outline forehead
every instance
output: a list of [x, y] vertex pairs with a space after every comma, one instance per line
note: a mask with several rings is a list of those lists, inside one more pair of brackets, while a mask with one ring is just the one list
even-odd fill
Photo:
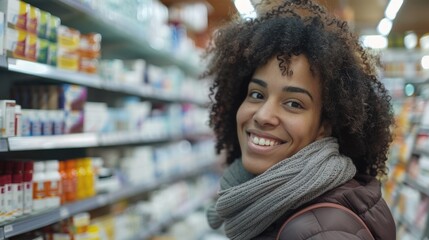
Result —
[[280, 80], [284, 80], [275, 82], [287, 84], [285, 83], [305, 84], [314, 85], [320, 87], [321, 84], [319, 74], [312, 70], [310, 63], [307, 58], [303, 53], [297, 56], [293, 55], [287, 61], [281, 58], [273, 57], [265, 64], [256, 69], [253, 76], [255, 78], [259, 78], [265, 81]]

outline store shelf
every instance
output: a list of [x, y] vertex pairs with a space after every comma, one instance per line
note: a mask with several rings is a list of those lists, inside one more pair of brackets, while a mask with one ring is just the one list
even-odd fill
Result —
[[403, 182], [412, 188], [420, 192], [421, 193], [426, 194], [424, 195], [429, 196], [429, 187], [426, 187], [422, 185], [416, 181], [409, 178], [410, 177], [405, 177]]
[[14, 236], [33, 230], [55, 223], [61, 219], [60, 209], [51, 209], [53, 210], [48, 210], [40, 213], [36, 215], [26, 216], [22, 217], [11, 223], [3, 226], [0, 231], [6, 239], [7, 238]]
[[424, 55], [428, 55], [429, 51], [425, 50], [417, 49], [403, 49], [399, 48], [397, 49], [386, 49], [382, 51], [381, 57], [382, 61], [391, 62], [413, 62], [420, 61], [420, 60]]
[[[38, 229], [42, 227], [50, 225], [54, 223], [72, 216], [78, 213], [92, 210], [114, 203], [119, 200], [144, 193], [164, 184], [176, 181], [179, 179], [185, 179], [207, 171], [216, 166], [215, 162], [197, 167], [193, 170], [163, 179], [154, 179], [151, 183], [138, 184], [131, 186], [123, 187], [117, 191], [110, 193], [98, 195], [95, 197], [69, 204], [62, 206], [62, 207], [44, 211], [39, 213], [21, 217], [12, 222], [5, 225], [0, 229], [0, 237], [7, 238], [19, 235], [20, 234]], [[207, 198], [211, 196], [206, 196]]]
[[74, 84], [98, 88], [101, 88], [102, 81], [99, 77], [95, 75], [91, 75], [77, 72], [64, 70], [45, 64], [37, 63], [19, 59], [8, 58], [8, 70], [16, 72], [28, 74], [39, 77], [48, 78], [54, 80], [62, 81]]
[[418, 148], [420, 149], [416, 149], [412, 152], [415, 154], [420, 155], [424, 155], [429, 156], [429, 150]]
[[198, 208], [203, 206], [216, 195], [218, 188], [213, 188], [202, 194], [199, 198], [191, 200], [184, 205], [174, 213], [171, 215], [158, 222], [156, 222], [151, 225], [146, 229], [142, 230], [133, 240], [142, 239], [148, 239], [152, 236], [160, 232], [164, 228], [171, 225], [175, 222], [179, 221], [187, 216], [191, 213], [198, 209]]
[[[129, 144], [133, 144], [142, 143], [140, 144], [156, 142], [169, 141], [171, 138], [159, 136], [152, 136], [138, 132], [119, 132], [115, 133], [101, 134], [99, 137], [99, 145], [102, 146], [120, 145]], [[174, 138], [178, 138], [182, 136], [178, 136]]]
[[109, 48], [102, 48], [103, 56], [111, 56], [117, 58], [123, 56], [127, 58], [140, 56], [157, 65], [176, 65], [188, 74], [195, 76], [201, 73], [202, 68], [198, 62], [194, 63], [184, 57], [180, 58], [162, 48], [158, 48], [149, 42], [144, 30], [142, 26], [119, 15], [113, 12], [105, 13], [92, 9], [89, 5], [76, 0], [47, 0], [43, 1], [31, 0], [25, 0], [30, 4], [39, 8], [47, 11], [56, 16], [60, 17], [64, 25], [78, 29], [82, 32], [96, 32], [101, 33], [103, 38], [102, 43], [109, 42]]
[[189, 98], [181, 98], [170, 93], [161, 90], [157, 91], [149, 87], [118, 83], [104, 80], [97, 75], [93, 75], [77, 72], [64, 70], [45, 64], [37, 63], [19, 59], [8, 58], [7, 68], [11, 71], [49, 79], [53, 81], [65, 82], [78, 85], [114, 92], [122, 93], [140, 97], [150, 100], [168, 102], [184, 102], [193, 103], [198, 105], [205, 106], [207, 102], [200, 101]]
[[8, 138], [9, 147], [9, 151], [39, 150], [60, 149], [69, 148], [73, 148], [94, 147], [99, 146], [97, 134], [91, 133], [79, 133], [77, 134], [58, 135], [52, 136], [42, 136], [20, 137], [14, 137]]
[[418, 229], [415, 225], [410, 222], [403, 217], [402, 216], [399, 220], [399, 223], [405, 226], [409, 233], [415, 237], [415, 239], [422, 239], [423, 235], [422, 231]]
[[206, 138], [212, 135], [209, 132], [205, 133], [200, 133], [172, 136], [152, 136], [138, 132], [119, 132], [117, 133], [108, 133], [104, 134], [90, 133], [82, 133], [61, 135], [47, 136], [14, 137], [4, 139], [0, 139], [0, 152], [13, 151], [42, 150], [64, 149], [75, 148], [101, 147], [106, 146], [116, 146], [134, 144], [146, 144], [155, 143], [180, 139], [193, 139]]

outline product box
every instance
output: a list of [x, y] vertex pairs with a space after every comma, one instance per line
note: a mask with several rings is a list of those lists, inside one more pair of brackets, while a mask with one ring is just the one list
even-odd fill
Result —
[[109, 120], [109, 116], [108, 107], [106, 103], [102, 102], [86, 102], [84, 106], [84, 132], [95, 132], [97, 133], [102, 132], [105, 127], [106, 124]]
[[0, 1], [0, 11], [5, 12], [6, 14], [7, 24], [11, 26], [13, 28], [19, 29], [26, 30], [27, 24], [28, 14], [30, 6], [30, 5], [22, 1], [16, 0], [4, 0]]
[[1, 120], [2, 124], [0, 126], [0, 133], [1, 137], [11, 137], [15, 136], [15, 109], [16, 101], [14, 100], [0, 100], [0, 109], [2, 121]]
[[4, 13], [0, 11], [0, 55], [5, 55], [5, 46], [4, 42], [5, 38], [5, 28], [4, 17]]
[[33, 6], [29, 5], [28, 10], [26, 26], [27, 33], [28, 32], [36, 35], [37, 33], [38, 28], [38, 24], [40, 17], [40, 9], [37, 8]]
[[59, 49], [63, 49], [71, 52], [80, 50], [79, 49], [80, 43], [80, 33], [78, 30], [62, 25], [61, 24], [58, 28], [57, 38], [58, 42], [58, 45]]
[[36, 49], [36, 61], [40, 63], [45, 63], [45, 65], [48, 61], [49, 43], [49, 41], [41, 38], [37, 38]]
[[6, 38], [5, 46], [8, 57], [9, 56], [16, 58], [25, 58], [25, 51], [27, 38], [27, 34], [28, 33], [23, 30], [14, 29], [7, 27], [6, 31], [6, 35], [5, 40]]
[[25, 44], [25, 58], [28, 60], [32, 61], [36, 61], [37, 59], [37, 49], [38, 49], [37, 45], [38, 41], [37, 40], [37, 36], [33, 34], [31, 34], [27, 32], [27, 34]]
[[59, 86], [59, 109], [62, 109], [68, 111], [81, 111], [84, 109], [84, 105], [87, 99], [87, 88], [82, 86], [75, 85], [69, 84], [63, 84]]
[[64, 134], [78, 133], [82, 133], [84, 128], [84, 112], [82, 111], [65, 111], [65, 121]]
[[77, 51], [70, 51], [66, 49], [60, 48], [58, 48], [57, 57], [57, 67], [60, 69], [68, 70], [73, 71], [78, 71], [79, 69], [79, 55]]
[[60, 18], [52, 15], [49, 18], [48, 22], [47, 31], [47, 38], [50, 42], [55, 43], [59, 42], [58, 41], [58, 31], [60, 24], [61, 26], [61, 22]]
[[48, 29], [51, 16], [51, 14], [42, 10], [40, 10], [40, 12], [37, 27], [37, 33], [38, 37], [44, 39], [48, 40]]
[[49, 41], [48, 46], [48, 52], [47, 59], [47, 63], [52, 66], [57, 66], [58, 58], [57, 53], [58, 55], [58, 48], [56, 43], [53, 43]]

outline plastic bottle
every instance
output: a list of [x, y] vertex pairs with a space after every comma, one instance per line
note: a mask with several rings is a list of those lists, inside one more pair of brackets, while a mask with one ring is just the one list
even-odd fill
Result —
[[86, 170], [84, 166], [83, 159], [77, 159], [76, 162], [77, 182], [77, 191], [76, 196], [78, 200], [79, 200], [83, 199], [87, 197], [87, 175]]
[[85, 181], [86, 189], [85, 187], [86, 193], [86, 197], [91, 197], [95, 195], [96, 194], [95, 189], [95, 176], [94, 171], [92, 166], [92, 162], [91, 158], [84, 158], [83, 161], [83, 168], [85, 169], [86, 175], [85, 174], [86, 179]]
[[60, 204], [62, 205], [66, 203], [66, 193], [65, 195], [67, 179], [66, 165], [66, 161], [60, 161], [59, 164], [59, 171], [61, 178], [61, 185], [60, 200]]
[[24, 198], [23, 203], [24, 201], [23, 208], [23, 212], [24, 214], [28, 214], [32, 212], [33, 202], [33, 182], [32, 184], [33, 178], [33, 174], [34, 162], [32, 161], [28, 161], [24, 163], [23, 180], [23, 192]]
[[65, 194], [66, 202], [71, 202], [76, 201], [77, 183], [76, 163], [76, 160], [72, 159], [66, 161], [66, 180], [64, 192]]
[[48, 208], [56, 207], [60, 206], [61, 184], [61, 177], [59, 171], [59, 164], [58, 160], [50, 160], [45, 162], [45, 170], [46, 186], [47, 186], [45, 190], [46, 196], [46, 203]]
[[5, 192], [4, 196], [5, 212], [5, 219], [6, 221], [14, 218], [13, 214], [14, 208], [13, 210], [12, 198], [13, 200], [12, 189], [12, 177], [10, 174], [6, 174], [5, 176], [4, 174]]
[[17, 217], [23, 215], [23, 177], [22, 173], [16, 173], [12, 175], [12, 198], [13, 212], [13, 216]]
[[23, 213], [23, 206], [24, 208], [23, 201], [24, 196], [23, 193], [23, 173], [24, 163], [20, 161], [18, 161], [11, 163], [13, 164], [12, 185], [12, 202], [14, 211], [13, 215], [16, 216], [21, 216]]
[[5, 196], [4, 198], [5, 192], [5, 183], [4, 176], [2, 175], [0, 175], [0, 223], [4, 221], [5, 219]]
[[38, 161], [34, 163], [33, 184], [33, 211], [37, 211], [42, 210], [46, 208], [46, 194], [45, 190], [46, 186], [46, 179], [44, 169], [45, 171], [45, 163], [41, 161]]
[[21, 117], [22, 115], [21, 106], [17, 104], [16, 106], [15, 104], [15, 136], [21, 136], [22, 134], [22, 128]]

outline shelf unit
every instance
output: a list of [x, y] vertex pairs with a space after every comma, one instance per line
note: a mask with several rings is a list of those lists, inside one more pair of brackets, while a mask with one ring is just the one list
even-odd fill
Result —
[[[114, 192], [105, 194], [100, 194], [95, 197], [62, 206], [58, 208], [46, 210], [42, 212], [21, 217], [9, 223], [0, 228], [0, 239], [8, 238], [52, 224], [78, 213], [95, 209], [117, 202], [118, 200], [127, 198], [150, 191], [164, 184], [172, 183], [178, 180], [188, 178], [199, 174], [203, 172], [210, 171], [217, 167], [217, 164], [214, 163], [201, 166], [198, 166], [193, 170], [162, 179], [157, 179], [150, 182], [124, 187]], [[151, 229], [142, 231], [141, 236], [149, 237], [152, 233], [153, 234], [168, 223], [186, 214], [206, 202], [212, 197], [213, 197], [217, 189], [213, 188], [214, 189], [208, 189], [206, 193], [201, 194], [201, 198], [190, 202], [171, 217], [163, 221], [155, 223]], [[141, 239], [145, 239], [145, 237], [138, 237]]]
[[[25, 0], [30, 4], [50, 12], [55, 15], [60, 16], [66, 16], [62, 21], [65, 25], [89, 32], [96, 30], [103, 35], [103, 42], [109, 42], [113, 43], [107, 56], [117, 57], [120, 56], [137, 56], [142, 57], [154, 64], [163, 66], [172, 65], [177, 66], [187, 73], [196, 76], [202, 72], [202, 67], [200, 62], [196, 61], [192, 61], [185, 56], [178, 56], [172, 55], [172, 53], [161, 48], [158, 48], [148, 40], [148, 36], [144, 33], [143, 29], [140, 25], [125, 18], [113, 12], [103, 13], [94, 9], [90, 5], [74, 0], [48, 0], [44, 1], [30, 0]], [[71, 16], [73, 14], [76, 16]]]
[[[421, 121], [427, 101], [427, 94], [423, 90], [427, 87], [429, 72], [421, 67], [420, 61], [423, 56], [428, 55], [428, 50], [419, 50], [391, 49], [382, 52], [382, 61], [385, 65], [385, 77], [384, 82], [387, 88], [391, 91], [392, 101], [396, 116], [395, 138], [390, 150], [389, 169], [390, 177], [386, 183], [390, 207], [397, 223], [398, 236], [399, 238], [407, 236], [416, 239], [426, 239], [428, 235], [429, 226], [427, 205], [429, 196], [429, 188], [421, 184], [416, 176], [420, 173], [416, 172], [420, 156], [424, 156], [428, 154], [427, 150], [423, 149], [418, 146], [418, 140], [420, 133], [425, 132], [424, 127]], [[406, 84], [411, 84], [415, 86], [415, 92], [408, 92], [404, 91]]]
[[170, 216], [164, 219], [157, 223], [152, 224], [149, 228], [141, 231], [134, 239], [147, 239], [154, 234], [158, 232], [163, 228], [168, 226], [173, 223], [185, 217], [190, 213], [209, 202], [217, 193], [218, 188], [214, 188], [208, 190], [204, 193], [198, 198], [194, 199], [183, 206]]
[[98, 134], [96, 133], [80, 133], [63, 135], [47, 136], [15, 137], [0, 139], [0, 152], [28, 151], [31, 150], [48, 150], [72, 148], [88, 148], [95, 147], [116, 146], [136, 144], [148, 144], [172, 141], [182, 139], [202, 139], [211, 137], [211, 133], [197, 133], [184, 135], [168, 136], [149, 136], [147, 135], [143, 136], [142, 133], [136, 132], [117, 132], [115, 133]]
[[92, 75], [83, 73], [64, 70], [48, 65], [19, 59], [7, 58], [7, 65], [6, 69], [13, 72], [30, 75], [44, 78], [59, 82], [65, 82], [107, 91], [127, 94], [137, 96], [149, 100], [168, 102], [191, 103], [203, 106], [207, 105], [207, 102], [201, 100], [193, 99], [188, 96], [173, 96], [169, 93], [159, 91], [142, 86], [136, 86], [128, 84], [121, 84], [104, 80], [97, 75]]
[[[151, 64], [165, 67], [176, 66], [191, 78], [197, 78], [203, 69], [202, 63], [187, 56], [179, 56], [156, 46], [148, 40], [141, 26], [115, 13], [108, 14], [95, 10], [88, 5], [77, 0], [49, 0], [43, 1], [23, 0], [28, 3], [61, 18], [62, 24], [75, 28], [83, 32], [98, 32], [103, 36], [102, 49], [103, 57], [112, 58], [143, 59]], [[0, 240], [9, 238], [53, 224], [81, 212], [94, 210], [117, 202], [121, 200], [147, 193], [163, 185], [190, 178], [209, 172], [214, 172], [219, 167], [216, 160], [210, 163], [198, 166], [186, 172], [182, 172], [172, 176], [122, 188], [112, 193], [99, 194], [94, 197], [64, 205], [58, 208], [46, 210], [28, 215], [0, 224]], [[77, 72], [62, 70], [52, 66], [4, 56], [0, 54], [0, 72], [13, 74], [19, 77], [32, 77], [32, 81], [47, 80], [60, 83], [69, 83], [82, 86], [112, 94], [119, 94], [138, 97], [144, 101], [160, 102], [164, 104], [188, 103], [204, 107], [208, 106], [206, 100], [196, 99], [191, 96], [181, 96], [142, 86], [137, 86], [110, 82], [98, 76]], [[58, 149], [87, 149], [107, 147], [117, 147], [139, 145], [147, 145], [172, 142], [183, 139], [197, 140], [211, 138], [211, 132], [194, 132], [170, 136], [148, 135], [137, 132], [125, 132], [110, 133], [83, 133], [49, 136], [13, 137], [0, 139], [0, 152], [14, 154], [36, 150], [52, 151]], [[149, 237], [203, 205], [216, 194], [217, 189], [212, 188], [201, 194], [201, 196], [183, 205], [177, 212], [159, 222], [154, 222], [149, 229], [144, 229], [134, 238], [144, 239]]]

